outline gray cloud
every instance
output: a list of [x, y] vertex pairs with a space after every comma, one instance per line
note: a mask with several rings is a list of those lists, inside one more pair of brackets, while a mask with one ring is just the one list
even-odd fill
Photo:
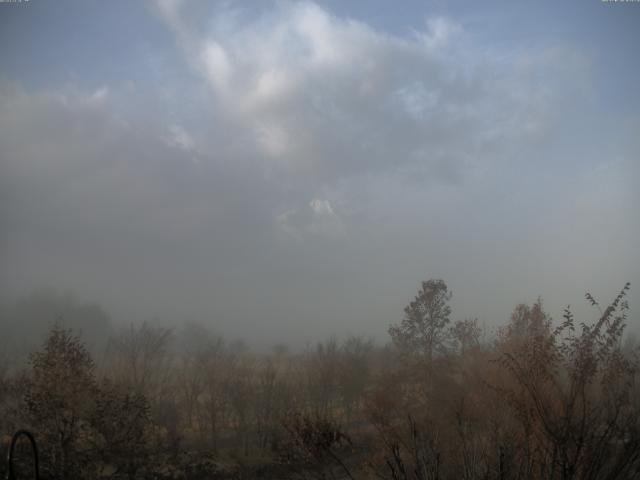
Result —
[[18, 83], [3, 82], [0, 91], [0, 212], [4, 292], [15, 293], [44, 283], [69, 288], [122, 313], [207, 320], [232, 334], [265, 340], [309, 340], [333, 333], [366, 331], [383, 337], [387, 324], [396, 320], [421, 279], [444, 276], [454, 288], [456, 316], [476, 315], [491, 323], [503, 318], [514, 303], [545, 295], [552, 309], [579, 300], [586, 287], [609, 294], [640, 271], [632, 243], [640, 228], [630, 211], [637, 205], [637, 118], [625, 119], [624, 128], [600, 125], [590, 57], [565, 45], [500, 51], [475, 44], [473, 35], [462, 25], [444, 17], [426, 20], [423, 29], [400, 37], [355, 20], [339, 18], [313, 3], [277, 3], [275, 10], [257, 12], [200, 4], [194, 9], [179, 2], [162, 1], [153, 8], [174, 36], [185, 63], [170, 67], [180, 71], [155, 90], [138, 85], [55, 86], [30, 91]]

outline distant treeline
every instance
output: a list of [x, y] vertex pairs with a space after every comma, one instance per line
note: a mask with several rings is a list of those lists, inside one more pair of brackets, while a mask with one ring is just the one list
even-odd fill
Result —
[[[610, 304], [601, 304], [588, 293], [587, 300], [599, 314], [594, 324], [580, 323], [567, 308], [560, 323], [553, 324], [541, 302], [516, 305], [509, 322], [489, 337], [474, 319], [452, 320], [451, 293], [443, 280], [425, 280], [399, 322], [389, 325], [390, 342], [382, 347], [365, 338], [330, 339], [300, 353], [279, 345], [268, 353], [254, 354], [241, 343], [230, 343], [201, 325], [192, 324], [173, 330], [149, 322], [115, 330], [100, 307], [79, 306], [69, 299], [64, 309], [49, 295], [34, 296], [1, 313], [14, 319], [3, 324], [5, 342], [0, 347], [6, 359], [16, 346], [6, 340], [20, 336], [19, 328], [43, 328], [45, 342], [35, 348], [22, 368], [0, 368], [0, 435], [5, 448], [13, 431], [25, 428], [34, 433], [42, 453], [42, 469], [47, 478], [203, 479], [208, 478], [332, 478], [408, 480], [445, 479], [631, 479], [640, 476], [640, 405], [638, 349], [625, 335], [628, 283]], [[86, 344], [101, 345], [99, 359]], [[67, 316], [50, 322], [61, 310]]]

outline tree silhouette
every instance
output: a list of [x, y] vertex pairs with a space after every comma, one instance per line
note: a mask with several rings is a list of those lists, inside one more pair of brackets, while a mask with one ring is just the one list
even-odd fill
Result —
[[85, 421], [93, 408], [97, 392], [97, 387], [94, 376], [94, 363], [89, 353], [78, 337], [73, 336], [70, 331], [56, 327], [51, 330], [42, 350], [31, 355], [32, 373], [25, 396], [26, 411], [28, 419], [45, 448], [43, 452], [46, 465], [51, 472], [55, 472], [65, 478], [76, 478], [89, 461], [87, 444], [78, 441], [88, 434], [88, 426]]
[[452, 295], [444, 281], [439, 279], [432, 279], [422, 282], [422, 287], [415, 298], [405, 309], [405, 316], [399, 325], [392, 325], [389, 329], [389, 333], [395, 345], [404, 353], [422, 358], [430, 363], [435, 353], [441, 353], [446, 350], [447, 328], [450, 318], [451, 309], [448, 303]]

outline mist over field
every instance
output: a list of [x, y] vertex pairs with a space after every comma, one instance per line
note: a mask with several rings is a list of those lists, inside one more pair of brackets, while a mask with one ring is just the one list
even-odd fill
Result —
[[[38, 352], [79, 347], [95, 362], [84, 378], [88, 393], [103, 378], [143, 395], [161, 442], [181, 440], [188, 451], [197, 441], [252, 455], [267, 450], [286, 411], [289, 433], [308, 423], [333, 429], [336, 417], [348, 426], [372, 423], [372, 392], [408, 387], [401, 417], [422, 402], [441, 402], [429, 396], [440, 386], [430, 372], [422, 400], [410, 403], [412, 379], [389, 380], [385, 368], [429, 373], [439, 361], [458, 382], [457, 368], [524, 352], [521, 339], [542, 335], [559, 349], [569, 334], [622, 310], [625, 318], [602, 334], [631, 356], [638, 325], [640, 166], [640, 2], [573, 1], [565, 2], [369, 1], [70, 1], [0, 1], [0, 380], [23, 374], [38, 378]], [[253, 418], [242, 399], [259, 395], [211, 381], [214, 357], [220, 370], [298, 400]], [[321, 370], [330, 378], [346, 365], [356, 365], [348, 381], [319, 383], [303, 396], [296, 379]], [[12, 388], [0, 405], [32, 405], [49, 386]], [[155, 377], [132, 359], [133, 352], [166, 371], [167, 378]], [[116, 391], [101, 385], [102, 408], [119, 410]], [[204, 403], [234, 412], [217, 420], [203, 414]], [[478, 365], [486, 384], [506, 375]], [[576, 320], [560, 334], [551, 331], [567, 320], [568, 304]], [[177, 409], [175, 425], [166, 423], [168, 403]], [[431, 478], [463, 478], [446, 469]], [[214, 401], [209, 388], [231, 393]], [[472, 398], [491, 398], [469, 386]], [[605, 308], [623, 291], [613, 311]], [[21, 426], [14, 410], [10, 427]], [[108, 439], [102, 424], [91, 427]], [[464, 478], [493, 478], [473, 472]], [[432, 299], [444, 302], [435, 314]]]
[[252, 342], [307, 342], [333, 334], [366, 333], [383, 339], [389, 322], [397, 318], [421, 280], [444, 277], [452, 287], [457, 317], [476, 317], [491, 327], [506, 319], [515, 303], [542, 297], [555, 318], [565, 305], [580, 303], [586, 289], [608, 295], [625, 282], [638, 280], [637, 232], [639, 126], [637, 86], [637, 6], [597, 3], [516, 5], [414, 2], [397, 9], [383, 3], [278, 2], [255, 6], [239, 2], [63, 3], [37, 1], [2, 6], [0, 100], [2, 295], [9, 301], [47, 286], [105, 306], [117, 322], [159, 317], [168, 322], [196, 320]]

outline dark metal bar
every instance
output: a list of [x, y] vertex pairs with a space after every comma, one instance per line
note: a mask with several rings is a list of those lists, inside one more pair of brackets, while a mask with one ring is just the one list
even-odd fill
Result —
[[13, 435], [7, 456], [8, 472], [7, 480], [16, 480], [14, 469], [14, 449], [18, 440], [21, 435], [26, 436], [29, 440], [32, 448], [34, 465], [35, 479], [40, 480], [39, 471], [39, 464], [37, 444], [33, 435], [29, 431], [23, 430], [19, 430]]

